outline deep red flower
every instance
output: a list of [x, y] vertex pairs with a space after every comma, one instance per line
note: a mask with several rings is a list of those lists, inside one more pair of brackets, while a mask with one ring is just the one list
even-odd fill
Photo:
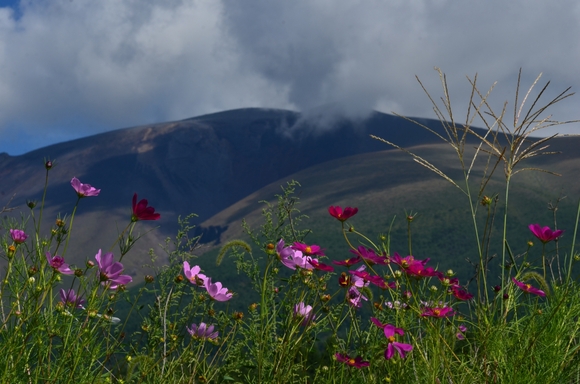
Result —
[[346, 354], [336, 353], [335, 358], [339, 361], [344, 363], [349, 366], [354, 367], [359, 369], [365, 367], [369, 366], [371, 364], [367, 361], [363, 361], [361, 356], [357, 356], [356, 358], [352, 358]]
[[342, 261], [332, 261], [333, 264], [343, 266], [349, 267], [362, 261], [362, 259], [360, 256], [361, 255]]
[[542, 227], [538, 224], [529, 224], [529, 228], [534, 235], [544, 244], [556, 239], [563, 233], [563, 230], [558, 230], [552, 231], [548, 226]]
[[310, 263], [314, 268], [314, 269], [323, 271], [332, 272], [334, 271], [334, 268], [331, 266], [327, 265], [323, 263], [320, 263], [317, 259], [313, 259], [309, 258], [308, 261], [309, 265]]
[[458, 286], [452, 286], [450, 289], [453, 294], [458, 300], [463, 301], [470, 300], [474, 295], [464, 290]]
[[537, 288], [533, 287], [529, 284], [524, 283], [519, 281], [512, 277], [512, 281], [522, 290], [527, 293], [534, 294], [543, 297], [545, 296], [545, 292]]
[[343, 209], [339, 206], [331, 206], [328, 208], [329, 214], [342, 222], [346, 221], [348, 219], [353, 216], [358, 212], [358, 208], [356, 208], [346, 207], [343, 212]]
[[148, 206], [148, 202], [145, 198], [137, 202], [137, 193], [135, 193], [132, 200], [132, 211], [133, 211], [131, 220], [134, 222], [142, 220], [157, 220], [160, 218], [160, 214], [155, 212], [155, 208]]

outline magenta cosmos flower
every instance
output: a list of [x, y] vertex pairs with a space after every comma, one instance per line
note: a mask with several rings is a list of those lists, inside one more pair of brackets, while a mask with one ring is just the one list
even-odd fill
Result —
[[10, 231], [11, 237], [14, 243], [19, 244], [24, 243], [28, 236], [24, 231], [17, 229], [10, 229]]
[[228, 289], [222, 286], [221, 282], [216, 282], [214, 285], [211, 281], [211, 278], [207, 277], [204, 280], [204, 285], [207, 291], [211, 298], [217, 301], [221, 301], [221, 302], [230, 300], [232, 298], [233, 294], [227, 290]]
[[186, 328], [188, 332], [192, 337], [200, 339], [207, 339], [214, 340], [219, 336], [217, 331], [213, 332], [215, 328], [213, 324], [209, 326], [205, 323], [201, 322], [199, 326], [192, 323], [191, 328], [187, 327]]
[[342, 222], [346, 221], [348, 219], [353, 216], [358, 212], [358, 208], [355, 208], [347, 207], [343, 210], [340, 206], [330, 206], [328, 209], [329, 214], [334, 217], [338, 220]]
[[310, 259], [309, 258], [308, 263], [314, 267], [314, 269], [327, 272], [333, 272], [334, 270], [334, 268], [332, 266], [321, 263], [316, 259]]
[[529, 224], [529, 228], [534, 235], [544, 244], [556, 239], [563, 233], [563, 230], [558, 230], [552, 231], [548, 226], [542, 227], [538, 224]]
[[66, 275], [75, 274], [73, 273], [75, 272], [70, 269], [68, 264], [66, 264], [63, 257], [57, 255], [53, 256], [49, 253], [51, 252], [46, 252], [46, 256], [49, 266], [53, 268], [54, 270]]
[[433, 317], [440, 318], [452, 316], [455, 314], [454, 310], [450, 307], [428, 307], [422, 310], [424, 311], [421, 314], [422, 317]]
[[145, 198], [137, 202], [137, 193], [135, 193], [132, 200], [132, 214], [131, 221], [134, 222], [142, 220], [157, 220], [160, 218], [160, 214], [155, 212], [155, 208], [148, 206], [148, 202]]
[[389, 343], [387, 348], [384, 353], [385, 359], [390, 360], [394, 355], [396, 351], [399, 354], [401, 358], [405, 358], [407, 353], [413, 349], [412, 345], [404, 343], [400, 343], [396, 341], [396, 335], [404, 335], [404, 330], [393, 325], [389, 324], [383, 324], [376, 318], [372, 317], [371, 320], [374, 324], [383, 329], [385, 337], [386, 337]]
[[294, 243], [291, 247], [295, 250], [302, 252], [303, 255], [308, 256], [324, 256], [324, 249], [317, 245], [309, 245], [302, 243], [298, 242], [294, 242]]
[[357, 356], [356, 358], [353, 358], [345, 354], [337, 353], [335, 355], [336, 360], [344, 363], [349, 366], [354, 367], [359, 369], [365, 367], [367, 367], [371, 364], [367, 361], [363, 361], [361, 356]]
[[84, 309], [83, 305], [86, 301], [80, 297], [76, 295], [75, 291], [72, 289], [70, 289], [66, 291], [64, 289], [60, 289], [60, 296], [62, 303], [66, 306], [74, 308], [83, 309]]
[[545, 292], [528, 284], [519, 281], [512, 277], [512, 281], [523, 291], [527, 293], [534, 294], [543, 297], [545, 296]]
[[101, 190], [93, 187], [89, 184], [84, 184], [79, 181], [75, 176], [71, 181], [71, 185], [76, 192], [79, 197], [80, 198], [85, 197], [98, 196]]
[[346, 260], [340, 261], [332, 261], [333, 264], [341, 266], [344, 266], [348, 268], [351, 266], [356, 264], [362, 261], [362, 259], [359, 255], [352, 258]]
[[375, 264], [382, 265], [386, 265], [389, 261], [387, 257], [383, 255], [384, 256], [378, 256], [372, 248], [367, 248], [363, 246], [359, 246], [356, 250], [350, 250], [350, 252], [360, 256], [371, 266]]
[[191, 283], [195, 285], [200, 286], [204, 285], [204, 282], [207, 277], [206, 276], [206, 275], [200, 273], [201, 269], [199, 266], [195, 266], [191, 267], [187, 261], [184, 261], [183, 266], [185, 276]]
[[305, 326], [309, 325], [313, 321], [315, 317], [312, 305], [305, 305], [302, 301], [294, 306], [294, 318], [301, 320], [300, 325]]
[[105, 253], [103, 256], [100, 248], [98, 252], [95, 256], [99, 269], [100, 275], [100, 280], [103, 285], [109, 284], [109, 289], [117, 289], [119, 285], [125, 285], [133, 281], [130, 275], [121, 275], [124, 268], [120, 262], [113, 262], [114, 257], [113, 253]]

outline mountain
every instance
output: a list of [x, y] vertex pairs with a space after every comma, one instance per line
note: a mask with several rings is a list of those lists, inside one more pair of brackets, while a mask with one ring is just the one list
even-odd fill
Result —
[[[222, 112], [179, 121], [122, 129], [45, 147], [20, 156], [0, 155], [0, 206], [5, 206], [13, 195], [13, 203], [21, 208], [11, 213], [29, 215], [26, 200], [41, 201], [45, 178], [44, 159], [52, 159], [56, 165], [49, 173], [43, 227], [46, 232], [58, 215], [70, 215], [76, 202], [76, 196], [70, 185], [70, 178], [75, 177], [102, 190], [98, 198], [87, 198], [80, 200], [72, 231], [73, 235], [67, 259], [80, 264], [93, 256], [99, 248], [107, 251], [130, 218], [130, 204], [133, 193], [137, 192], [140, 198], [147, 198], [162, 216], [160, 222], [146, 223], [139, 227], [139, 233], [145, 234], [138, 249], [127, 257], [137, 266], [148, 262], [147, 249], [155, 247], [168, 236], [175, 235], [177, 216], [194, 212], [199, 215], [197, 222], [202, 222], [247, 196], [275, 181], [320, 163], [355, 155], [385, 150], [386, 145], [369, 138], [368, 134], [374, 134], [405, 146], [438, 142], [436, 136], [402, 118], [376, 112], [363, 120], [333, 119], [330, 127], [328, 120], [306, 117], [292, 111], [249, 108]], [[222, 224], [205, 228], [205, 241], [210, 241], [226, 229]], [[439, 121], [422, 119], [423, 123], [435, 130], [442, 131]], [[149, 233], [157, 224], [162, 227]]]

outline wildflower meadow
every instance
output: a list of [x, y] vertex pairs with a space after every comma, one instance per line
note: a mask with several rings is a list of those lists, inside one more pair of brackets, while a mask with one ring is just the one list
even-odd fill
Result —
[[[550, 137], [532, 140], [530, 134], [557, 123], [545, 111], [572, 94], [566, 90], [544, 104], [541, 99], [546, 85], [535, 99], [530, 96], [539, 78], [522, 97], [518, 80], [513, 118], [508, 118], [506, 109], [495, 111], [488, 100], [491, 91], [480, 91], [476, 78], [468, 78], [472, 89], [465, 120], [459, 123], [451, 107], [445, 75], [439, 71], [444, 95], [439, 102], [426, 91], [445, 133], [432, 132], [455, 151], [463, 178], [451, 177], [426, 158], [379, 137], [372, 137], [404, 152], [461, 191], [472, 226], [473, 253], [478, 256], [470, 276], [459, 276], [445, 266], [445, 260], [431, 261], [428, 249], [413, 247], [414, 214], [406, 215], [408, 247], [392, 250], [389, 228], [376, 238], [360, 233], [351, 223], [371, 214], [358, 209], [356, 200], [349, 206], [330, 205], [325, 220], [341, 234], [332, 240], [343, 245], [344, 253], [329, 255], [308, 228], [307, 212], [300, 212], [295, 180], [286, 184], [274, 203], [265, 203], [261, 225], [253, 227], [243, 222], [246, 238], [227, 242], [220, 250], [215, 263], [233, 262], [248, 291], [229, 290], [218, 274], [210, 276], [197, 263], [197, 237], [191, 235], [195, 215], [177, 219], [182, 227], [164, 249], [167, 262], [138, 281], [124, 271], [123, 258], [132, 257], [140, 228], [147, 230], [163, 215], [139, 194], [127, 198], [127, 224], [110, 243], [87, 251], [84, 265], [73, 265], [66, 250], [82, 220], [75, 221], [76, 209], [90, 199], [99, 199], [100, 188], [71, 176], [71, 212], [57, 218], [44, 216], [45, 200], [27, 202], [28, 214], [18, 219], [6, 214], [2, 223], [0, 302], [0, 383], [517, 383], [580, 383], [580, 288], [575, 264], [580, 258], [575, 248], [580, 203], [575, 228], [556, 228], [554, 223], [532, 223], [520, 229], [534, 238], [535, 247], [511, 244], [508, 235], [510, 189], [520, 172], [551, 171], [526, 166], [527, 159], [546, 154]], [[45, 194], [58, 161], [45, 160]], [[492, 178], [504, 181], [502, 193], [490, 193], [486, 188]], [[556, 247], [562, 235], [572, 239], [571, 248]], [[483, 175], [472, 172], [477, 161], [487, 164]], [[47, 234], [40, 230], [44, 221], [54, 223]], [[491, 255], [491, 241], [501, 252]], [[471, 128], [477, 122], [484, 130]]]

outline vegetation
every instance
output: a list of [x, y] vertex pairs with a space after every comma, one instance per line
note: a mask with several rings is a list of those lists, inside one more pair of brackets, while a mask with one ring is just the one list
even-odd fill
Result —
[[[528, 141], [530, 133], [555, 124], [544, 111], [571, 94], [566, 91], [539, 108], [545, 86], [525, 110], [536, 82], [520, 100], [517, 92], [513, 120], [508, 122], [505, 109], [496, 113], [487, 102], [490, 92], [481, 93], [474, 78], [466, 120], [459, 125], [451, 108], [444, 74], [440, 73], [444, 92], [441, 106], [430, 97], [446, 135], [435, 132], [456, 154], [459, 166], [456, 172], [446, 172], [422, 154], [415, 153], [378, 137], [450, 184], [466, 204], [463, 210], [460, 198], [449, 199], [450, 217], [466, 213], [471, 224], [454, 233], [436, 233], [430, 238], [418, 237], [415, 227], [421, 216], [407, 210], [402, 225], [387, 225], [375, 232], [351, 224], [368, 214], [355, 207], [330, 206], [326, 219], [336, 227], [316, 244], [308, 243], [310, 219], [298, 211], [297, 182], [291, 180], [273, 202], [265, 202], [259, 226], [244, 222], [245, 240], [228, 241], [216, 256], [217, 264], [234, 262], [242, 283], [233, 293], [219, 274], [220, 268], [203, 270], [195, 263], [199, 237], [191, 236], [193, 215], [179, 220], [182, 229], [164, 245], [168, 262], [137, 286], [121, 264], [139, 238], [134, 228], [160, 216], [146, 201], [134, 195], [130, 220], [109, 249], [98, 250], [82, 267], [67, 264], [67, 247], [72, 238], [76, 208], [86, 198], [98, 198], [100, 190], [73, 177], [71, 184], [78, 197], [70, 217], [57, 218], [49, 234], [40, 233], [45, 202], [29, 202], [30, 217], [3, 221], [2, 256], [7, 264], [0, 286], [1, 382], [190, 383], [275, 383], [286, 382], [309, 383], [392, 382], [444, 383], [514, 382], [580, 383], [580, 288], [573, 264], [580, 259], [575, 244], [580, 208], [574, 213], [576, 227], [566, 229], [570, 248], [558, 242], [564, 231], [532, 222], [527, 229], [511, 228], [511, 189], [523, 173], [540, 171], [531, 158], [545, 154], [550, 138]], [[435, 266], [428, 258], [436, 246], [450, 254], [462, 243], [471, 242], [474, 256], [460, 276], [443, 263]], [[329, 260], [323, 247], [343, 250], [344, 258]], [[512, 241], [511, 233], [523, 231], [534, 241]], [[477, 117], [488, 128], [484, 134], [470, 128]], [[46, 161], [45, 192], [54, 162]], [[474, 151], [466, 146], [468, 139], [478, 141]], [[487, 192], [501, 182], [503, 192]]]

